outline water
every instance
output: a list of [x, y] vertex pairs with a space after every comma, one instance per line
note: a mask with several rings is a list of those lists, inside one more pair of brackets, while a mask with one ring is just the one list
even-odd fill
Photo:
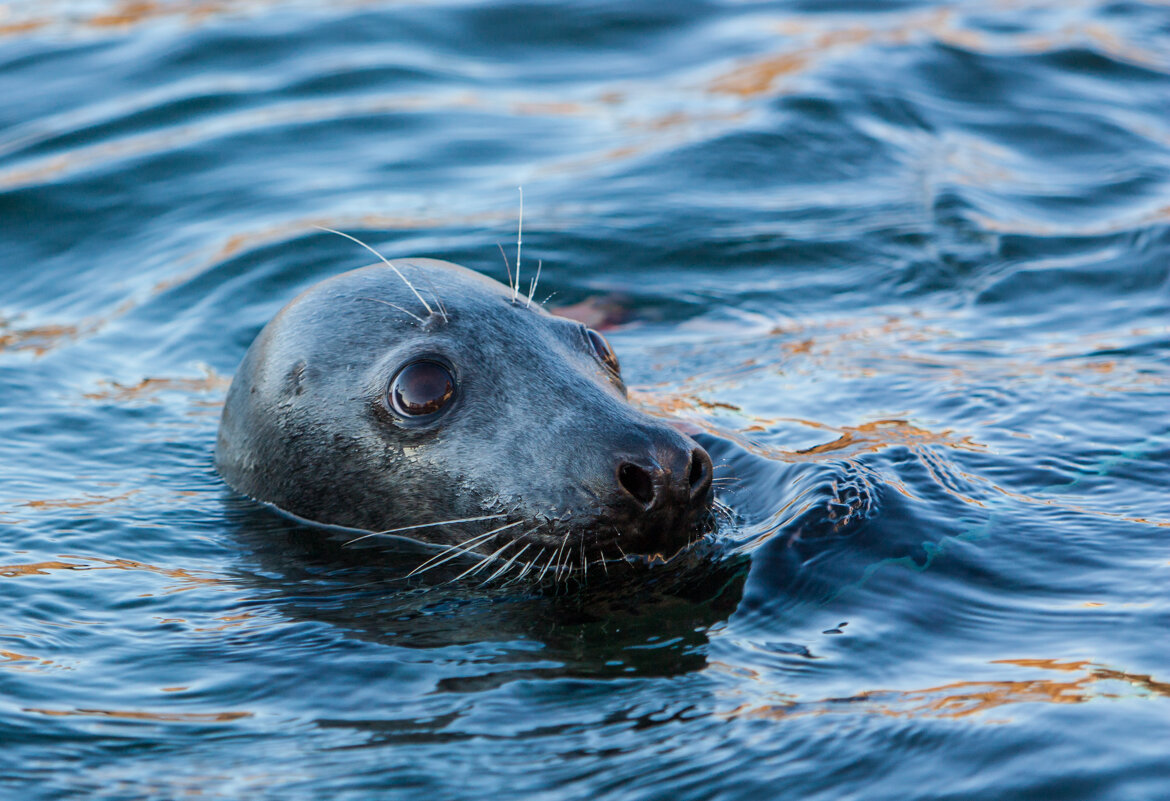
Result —
[[[679, 2], [411, 3], [178, 2], [116, 5], [81, 1], [0, 5], [0, 197], [0, 793], [4, 798], [203, 798], [1148, 799], [1170, 796], [1170, 403], [1170, 7], [1156, 2]], [[391, 255], [435, 255], [504, 278], [496, 243], [514, 243], [519, 184], [525, 194], [525, 254], [544, 263], [539, 295], [601, 315], [641, 404], [691, 424], [732, 482], [721, 496], [736, 512], [706, 563], [649, 575], [643, 585], [558, 597], [401, 578], [430, 552], [404, 543], [349, 550], [232, 496], [210, 466], [218, 413], [232, 370], [263, 323], [301, 288], [368, 261], [368, 253], [311, 225], [354, 231]]]

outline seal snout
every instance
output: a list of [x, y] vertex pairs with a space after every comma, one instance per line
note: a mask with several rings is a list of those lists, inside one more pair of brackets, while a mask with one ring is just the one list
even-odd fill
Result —
[[671, 437], [651, 443], [642, 453], [619, 458], [615, 473], [615, 499], [628, 523], [624, 527], [623, 548], [634, 552], [673, 551], [688, 544], [699, 517], [710, 507], [713, 468], [711, 458], [705, 450], [688, 439]]
[[617, 477], [619, 488], [637, 502], [649, 513], [661, 512], [668, 507], [675, 508], [697, 505], [710, 489], [712, 478], [712, 465], [710, 457], [703, 448], [696, 446], [686, 456], [686, 463], [681, 469], [664, 467], [656, 460], [645, 458], [641, 461], [624, 461], [618, 466]]

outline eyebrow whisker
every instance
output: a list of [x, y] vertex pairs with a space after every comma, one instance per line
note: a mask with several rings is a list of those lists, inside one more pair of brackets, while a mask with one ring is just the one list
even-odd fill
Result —
[[523, 214], [523, 191], [522, 186], [518, 187], [520, 198], [517, 237], [516, 262], [516, 277], [515, 284], [513, 288], [513, 295], [512, 302], [515, 303], [520, 283], [521, 261], [522, 228]]
[[532, 300], [540, 277], [542, 265], [542, 260], [538, 260], [538, 268], [534, 279], [530, 283], [530, 287], [527, 300], [526, 308], [531, 306]]
[[425, 323], [424, 319], [404, 308], [396, 304], [384, 300], [363, 296], [356, 299], [370, 301], [389, 306], [413, 318], [420, 323]]
[[422, 304], [429, 315], [434, 313], [432, 308], [414, 286], [399, 269], [377, 250], [356, 237], [346, 233], [337, 230], [322, 226], [314, 225], [315, 228], [338, 235], [353, 241], [372, 253], [395, 272], [398, 276], [414, 294]]

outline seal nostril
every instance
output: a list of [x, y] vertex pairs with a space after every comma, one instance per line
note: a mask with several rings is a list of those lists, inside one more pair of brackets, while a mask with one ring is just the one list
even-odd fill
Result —
[[621, 486], [636, 500], [644, 506], [649, 506], [655, 497], [655, 490], [652, 476], [644, 469], [634, 464], [626, 462], [621, 465], [618, 472], [618, 479]]
[[691, 497], [693, 498], [705, 491], [710, 485], [713, 469], [711, 459], [704, 449], [698, 447], [692, 452], [691, 463], [688, 478]]

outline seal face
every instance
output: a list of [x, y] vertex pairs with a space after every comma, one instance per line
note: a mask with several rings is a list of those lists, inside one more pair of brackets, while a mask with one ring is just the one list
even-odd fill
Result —
[[637, 554], [671, 555], [700, 535], [710, 519], [712, 467], [709, 455], [690, 438], [630, 405], [616, 356], [602, 335], [572, 320], [553, 315], [490, 278], [446, 261], [412, 259], [350, 271], [315, 285], [291, 301], [266, 326], [248, 350], [228, 392], [218, 434], [215, 461], [220, 474], [235, 490], [312, 521], [378, 532], [401, 531], [414, 538], [522, 560], [588, 561]]

